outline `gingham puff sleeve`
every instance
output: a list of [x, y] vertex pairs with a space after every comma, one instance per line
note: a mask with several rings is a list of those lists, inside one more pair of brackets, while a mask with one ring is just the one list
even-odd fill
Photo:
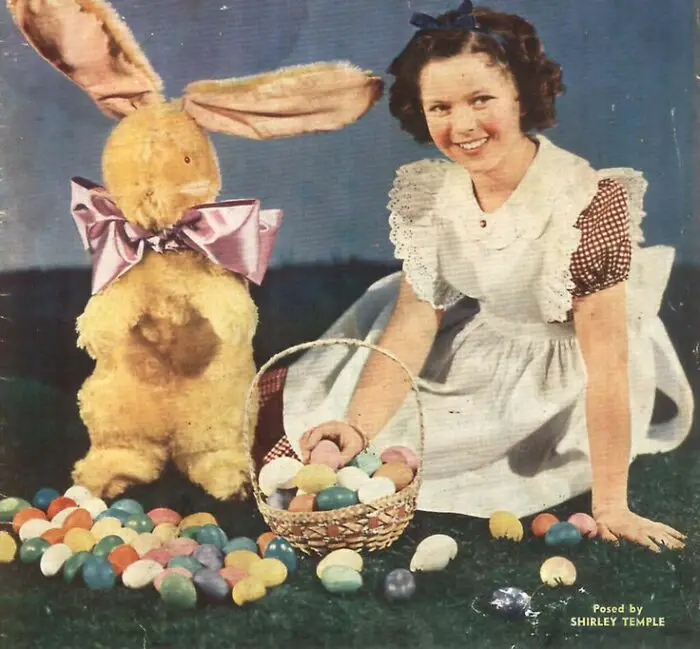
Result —
[[612, 179], [601, 179], [598, 184], [598, 191], [590, 204], [581, 214], [576, 223], [581, 235], [579, 246], [571, 257], [570, 270], [573, 284], [572, 295], [576, 297], [582, 297], [612, 286], [627, 279], [629, 275], [632, 255], [632, 244], [630, 236], [630, 217], [626, 190], [621, 185]]

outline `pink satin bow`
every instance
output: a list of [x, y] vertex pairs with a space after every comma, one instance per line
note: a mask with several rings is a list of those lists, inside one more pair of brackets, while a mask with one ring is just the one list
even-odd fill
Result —
[[160, 252], [188, 249], [201, 253], [214, 263], [242, 276], [259, 285], [264, 277], [282, 218], [282, 210], [261, 210], [258, 199], [242, 199], [201, 205], [189, 209], [174, 226], [158, 232], [148, 231], [129, 223], [104, 188], [82, 178], [73, 178], [71, 182], [72, 194], [71, 211], [85, 249], [90, 252], [92, 263], [92, 294], [97, 293], [110, 282], [124, 274], [141, 261], [147, 248]]

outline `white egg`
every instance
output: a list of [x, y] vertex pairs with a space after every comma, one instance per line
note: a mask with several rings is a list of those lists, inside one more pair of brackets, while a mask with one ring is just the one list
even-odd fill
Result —
[[372, 477], [358, 489], [358, 498], [361, 503], [366, 504], [377, 500], [384, 497], [392, 495], [396, 492], [396, 487], [393, 481], [387, 477]]
[[321, 578], [323, 571], [332, 566], [342, 566], [350, 568], [357, 572], [361, 572], [363, 565], [363, 560], [361, 555], [354, 550], [347, 548], [341, 548], [330, 553], [321, 560], [317, 566], [316, 571], [317, 577]]
[[87, 500], [92, 498], [93, 494], [86, 487], [79, 485], [75, 485], [66, 490], [64, 496], [69, 498], [73, 500], [77, 505], [82, 506], [82, 503]]
[[24, 541], [41, 536], [46, 531], [50, 529], [58, 528], [61, 526], [47, 520], [39, 519], [31, 519], [22, 524], [19, 530], [19, 536], [21, 541]]
[[66, 544], [58, 543], [47, 548], [42, 555], [40, 561], [40, 569], [42, 574], [46, 577], [53, 577], [60, 571], [64, 563], [73, 555], [73, 551]]
[[81, 503], [80, 502], [80, 507], [88, 511], [94, 519], [101, 513], [109, 508], [105, 502], [102, 498], [93, 497], [87, 499]]
[[336, 476], [337, 484], [354, 491], [358, 491], [360, 487], [366, 483], [371, 479], [365, 471], [357, 467], [351, 466], [346, 466], [339, 470]]
[[304, 466], [299, 460], [289, 457], [281, 457], [275, 459], [263, 466], [259, 473], [258, 480], [260, 488], [264, 495], [268, 497], [277, 489], [288, 489], [294, 487], [292, 480], [300, 469]]
[[163, 566], [154, 560], [150, 559], [140, 559], [129, 565], [122, 574], [122, 582], [126, 587], [134, 589], [140, 589], [152, 583], [156, 576], [164, 570]]
[[114, 533], [115, 535], [121, 537], [124, 543], [129, 545], [133, 543], [139, 537], [139, 533], [134, 530], [130, 528], [126, 528], [122, 527]]
[[458, 551], [458, 547], [456, 542], [452, 537], [440, 534], [436, 534], [425, 538], [418, 545], [410, 563], [410, 570], [413, 572], [420, 572], [437, 571], [445, 569], [451, 560], [455, 558]]
[[70, 514], [80, 508], [77, 507], [66, 507], [58, 512], [50, 521], [60, 527], [63, 524]]

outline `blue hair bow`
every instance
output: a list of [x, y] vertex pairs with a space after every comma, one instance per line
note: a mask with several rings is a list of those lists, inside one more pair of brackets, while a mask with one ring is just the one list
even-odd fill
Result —
[[473, 11], [473, 3], [469, 0], [465, 0], [456, 11], [456, 13], [450, 20], [445, 23], [440, 23], [433, 17], [427, 14], [421, 13], [414, 13], [409, 23], [421, 29], [450, 29], [459, 28], [469, 30], [478, 30], [476, 20], [472, 13]]

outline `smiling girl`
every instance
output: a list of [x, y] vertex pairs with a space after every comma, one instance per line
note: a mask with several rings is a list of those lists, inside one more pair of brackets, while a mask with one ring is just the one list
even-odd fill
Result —
[[[593, 169], [585, 160], [554, 145], [539, 132], [555, 123], [555, 99], [562, 91], [560, 66], [546, 56], [532, 25], [518, 16], [498, 13], [464, 2], [459, 9], [435, 18], [417, 13], [412, 21], [419, 29], [388, 70], [396, 78], [390, 93], [390, 111], [418, 142], [432, 142], [447, 159], [427, 159], [400, 167], [390, 194], [390, 235], [403, 270], [375, 283], [326, 333], [327, 337], [354, 337], [376, 344], [399, 357], [418, 378], [425, 417], [425, 446], [418, 509], [486, 517], [505, 508], [524, 517], [592, 490], [592, 511], [604, 539], [626, 538], [658, 551], [660, 545], [683, 547], [681, 532], [631, 512], [628, 497], [629, 464], [637, 455], [670, 451], [686, 439], [692, 418], [693, 401], [689, 386], [657, 312], [673, 261], [673, 251], [662, 246], [640, 248], [644, 178], [634, 169]], [[394, 444], [416, 445], [415, 408], [403, 370], [381, 354], [335, 347], [312, 349], [287, 371], [270, 375], [284, 386], [284, 438], [267, 454], [267, 460], [291, 450], [304, 460], [323, 437], [337, 441], [346, 462], [369, 443], [379, 450]], [[675, 401], [676, 417], [661, 424], [651, 424], [656, 389]]]

